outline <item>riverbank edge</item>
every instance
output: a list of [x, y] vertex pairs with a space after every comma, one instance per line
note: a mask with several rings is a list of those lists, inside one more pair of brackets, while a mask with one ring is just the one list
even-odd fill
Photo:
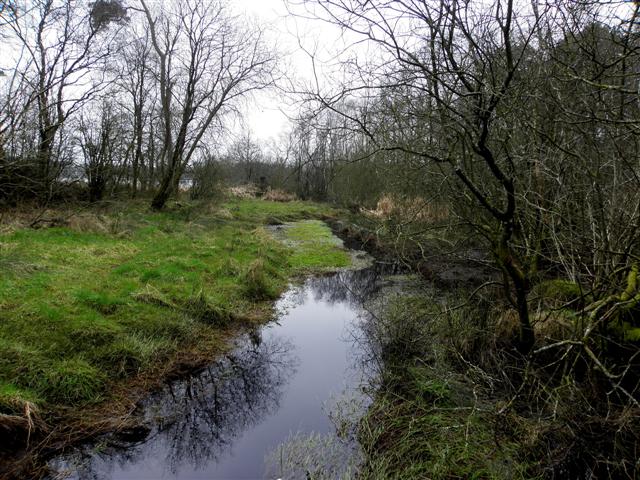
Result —
[[[273, 297], [255, 302], [254, 308], [235, 316], [235, 321], [224, 327], [203, 326], [197, 341], [185, 344], [162, 363], [128, 378], [115, 382], [107, 397], [97, 404], [78, 408], [72, 407], [60, 408], [46, 412], [49, 421], [54, 427], [31, 422], [28, 411], [24, 413], [29, 428], [27, 442], [25, 447], [0, 452], [0, 480], [9, 480], [27, 478], [43, 478], [51, 474], [47, 464], [48, 459], [75, 445], [88, 441], [101, 435], [116, 432], [135, 435], [141, 427], [141, 423], [134, 414], [140, 402], [150, 394], [169, 382], [186, 378], [202, 369], [233, 348], [233, 340], [242, 334], [264, 325], [273, 319], [273, 309], [278, 299], [288, 286], [299, 283], [311, 275], [333, 272], [349, 267], [341, 266], [310, 267], [297, 271], [288, 272], [285, 283]], [[331, 227], [329, 222], [336, 221], [334, 214], [317, 213], [296, 215], [282, 219], [270, 217], [261, 220], [254, 227], [259, 228], [272, 224], [312, 220], [320, 221]], [[274, 241], [281, 242], [274, 237]]]
[[[508, 401], [487, 391], [477, 392], [470, 386], [460, 368], [453, 365], [430, 366], [415, 358], [426, 354], [421, 343], [418, 351], [387, 354], [388, 358], [383, 361], [379, 388], [371, 392], [372, 402], [364, 416], [352, 427], [365, 457], [356, 478], [369, 480], [427, 478], [535, 478], [526, 476], [532, 471], [529, 459], [524, 457], [514, 436], [497, 430], [497, 406]], [[429, 262], [425, 260], [423, 253], [416, 250], [400, 257], [394, 244], [389, 238], [368, 227], [369, 219], [353, 214], [348, 221], [337, 219], [327, 220], [333, 231], [350, 248], [364, 250], [381, 262], [399, 265], [403, 271], [418, 275], [421, 292], [397, 297], [375, 317], [376, 328], [392, 330], [392, 336], [405, 329], [393, 342], [402, 343], [403, 348], [410, 344], [419, 344], [416, 340], [426, 334], [420, 322], [441, 309], [440, 301], [451, 302], [460, 295], [469, 295], [477, 286], [496, 278], [496, 273], [489, 265], [486, 254], [472, 244], [466, 247], [465, 256], [452, 256], [435, 242], [430, 244]], [[435, 344], [448, 341], [447, 335], [437, 329], [428, 332]], [[440, 456], [442, 463], [433, 462], [423, 456], [428, 451], [433, 457]], [[453, 334], [465, 338], [469, 333], [454, 329]], [[453, 432], [458, 424], [466, 425], [459, 435]], [[430, 444], [443, 444], [432, 449]], [[495, 447], [490, 446], [495, 437]]]

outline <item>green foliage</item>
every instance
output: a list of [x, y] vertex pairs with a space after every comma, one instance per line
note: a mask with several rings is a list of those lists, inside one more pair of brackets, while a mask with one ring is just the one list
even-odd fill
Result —
[[531, 478], [526, 475], [526, 465], [519, 459], [519, 444], [513, 440], [503, 439], [497, 442], [493, 426], [494, 421], [490, 413], [473, 407], [473, 398], [464, 382], [450, 378], [426, 368], [419, 368], [411, 371], [408, 375], [393, 379], [401, 384], [402, 396], [397, 396], [389, 388], [379, 396], [363, 421], [360, 436], [367, 458], [361, 477], [365, 479], [411, 479], [420, 478], [439, 479], [462, 478], [502, 479], [507, 478]]
[[113, 314], [119, 306], [124, 304], [123, 300], [120, 298], [113, 297], [107, 293], [103, 292], [95, 292], [83, 289], [81, 289], [76, 292], [75, 296], [77, 300], [105, 315]]
[[119, 377], [123, 378], [137, 373], [149, 367], [154, 363], [161, 360], [167, 353], [174, 350], [176, 346], [174, 342], [169, 338], [155, 338], [150, 336], [146, 337], [136, 333], [120, 335], [116, 340], [100, 349], [96, 350], [96, 361], [113, 377]]
[[185, 303], [185, 311], [194, 319], [205, 324], [219, 326], [225, 326], [231, 321], [232, 317], [231, 313], [224, 308], [210, 302], [202, 290], [198, 295], [189, 298]]
[[237, 220], [251, 224], [261, 224], [272, 223], [276, 220], [281, 222], [294, 221], [311, 218], [316, 218], [333, 214], [332, 210], [325, 206], [313, 203], [301, 201], [283, 202], [272, 202], [255, 199], [244, 199], [240, 201], [235, 201], [228, 204], [228, 209]]
[[515, 478], [531, 478], [526, 454], [517, 438], [495, 431], [495, 406], [479, 392], [474, 369], [459, 372], [455, 365], [462, 358], [468, 358], [473, 351], [486, 350], [485, 340], [478, 338], [483, 314], [482, 310], [458, 309], [442, 314], [442, 302], [455, 302], [456, 293], [428, 292], [390, 298], [376, 318], [370, 333], [378, 350], [383, 368], [383, 383], [360, 426], [359, 437], [365, 456], [360, 478], [373, 480], [426, 478], [433, 479], [472, 478], [492, 479]]
[[627, 322], [624, 322], [623, 327], [623, 333], [625, 341], [636, 342], [640, 342], [640, 327], [635, 327], [631, 325]]
[[35, 393], [29, 390], [19, 388], [10, 383], [0, 382], [0, 414], [17, 415], [23, 414], [24, 405], [28, 402], [38, 402], [37, 397]]
[[256, 259], [247, 267], [242, 276], [241, 280], [243, 287], [243, 291], [247, 299], [259, 301], [273, 299], [277, 298], [278, 294], [276, 287], [276, 278], [268, 273], [265, 263], [262, 259]]
[[36, 370], [36, 374], [31, 377], [31, 382], [29, 386], [41, 396], [51, 402], [69, 405], [76, 405], [99, 400], [105, 388], [105, 374], [83, 359], [78, 357], [71, 357], [49, 363]]

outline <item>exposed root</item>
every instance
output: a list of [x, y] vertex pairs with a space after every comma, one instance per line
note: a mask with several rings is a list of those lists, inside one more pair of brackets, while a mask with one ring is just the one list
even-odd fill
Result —
[[25, 400], [20, 407], [15, 410], [22, 410], [22, 415], [10, 414], [0, 414], [0, 451], [8, 451], [15, 450], [19, 448], [29, 448], [32, 436], [44, 433], [48, 431], [47, 425], [40, 416], [36, 405]]

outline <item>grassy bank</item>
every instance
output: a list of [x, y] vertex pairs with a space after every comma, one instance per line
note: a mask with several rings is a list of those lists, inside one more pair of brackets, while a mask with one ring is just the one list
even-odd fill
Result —
[[376, 319], [371, 329], [371, 343], [378, 346], [378, 361], [381, 366], [381, 388], [375, 393], [375, 400], [357, 429], [365, 459], [360, 477], [369, 480], [426, 478], [433, 479], [467, 478], [498, 479], [537, 478], [526, 442], [533, 440], [529, 433], [502, 430], [498, 412], [504, 405], [505, 393], [500, 383], [504, 379], [493, 377], [495, 372], [487, 373], [477, 357], [484, 354], [491, 355], [493, 339], [482, 322], [482, 308], [475, 305], [444, 313], [443, 306], [452, 306], [464, 294], [426, 288], [423, 292], [393, 298]]
[[257, 200], [233, 200], [217, 205], [180, 205], [159, 213], [148, 211], [145, 204], [127, 203], [81, 213], [52, 228], [29, 229], [4, 224], [0, 242], [0, 414], [21, 416], [27, 408], [38, 409], [45, 420], [50, 413], [68, 407], [84, 407], [109, 399], [118, 384], [168, 361], [177, 353], [205, 344], [210, 347], [225, 341], [223, 333], [238, 324], [266, 318], [271, 304], [293, 276], [307, 271], [348, 265], [349, 257], [339, 246], [330, 242], [329, 229], [320, 221], [309, 221], [283, 232], [292, 239], [288, 245], [276, 240], [263, 228], [267, 224], [314, 218], [333, 213], [325, 207], [305, 202], [276, 203]]

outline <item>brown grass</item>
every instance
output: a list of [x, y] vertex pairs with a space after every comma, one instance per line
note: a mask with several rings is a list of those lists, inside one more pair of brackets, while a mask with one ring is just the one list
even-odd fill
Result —
[[48, 426], [42, 418], [36, 405], [27, 401], [21, 401], [19, 405], [15, 405], [16, 412], [22, 412], [19, 414], [0, 414], [0, 431], [3, 439], [9, 439], [12, 444], [26, 446], [28, 449], [32, 435], [40, 435], [48, 431]]
[[[573, 328], [574, 328], [571, 320], [565, 312], [559, 311], [543, 311], [531, 312], [530, 317], [531, 322], [538, 343], [544, 343], [550, 341], [555, 341], [572, 338]], [[494, 336], [496, 343], [514, 341], [518, 338], [520, 326], [518, 314], [515, 309], [510, 308], [501, 312], [496, 312], [497, 321], [494, 330]]]
[[538, 341], [547, 340], [563, 340], [571, 338], [574, 328], [571, 320], [568, 316], [566, 312], [560, 311], [540, 311], [533, 314], [531, 319], [536, 337]]
[[405, 220], [411, 220], [432, 223], [442, 222], [449, 218], [449, 212], [447, 207], [434, 202], [430, 202], [421, 197], [405, 198], [392, 195], [384, 194], [377, 203], [376, 208], [372, 210], [364, 210], [364, 213], [369, 216], [388, 220], [393, 218]]
[[99, 214], [94, 211], [87, 211], [83, 208], [70, 208], [62, 205], [41, 209], [34, 205], [27, 205], [16, 208], [0, 211], [0, 234], [8, 234], [20, 229], [35, 228], [66, 227], [81, 232], [104, 233], [113, 233], [115, 226], [113, 220], [106, 216]]
[[297, 195], [278, 189], [269, 189], [262, 197], [263, 200], [273, 201], [280, 202], [289, 202], [297, 200]]
[[251, 184], [247, 184], [243, 185], [228, 188], [228, 194], [233, 197], [244, 199], [249, 199], [257, 197], [259, 193], [259, 189], [255, 185]]

